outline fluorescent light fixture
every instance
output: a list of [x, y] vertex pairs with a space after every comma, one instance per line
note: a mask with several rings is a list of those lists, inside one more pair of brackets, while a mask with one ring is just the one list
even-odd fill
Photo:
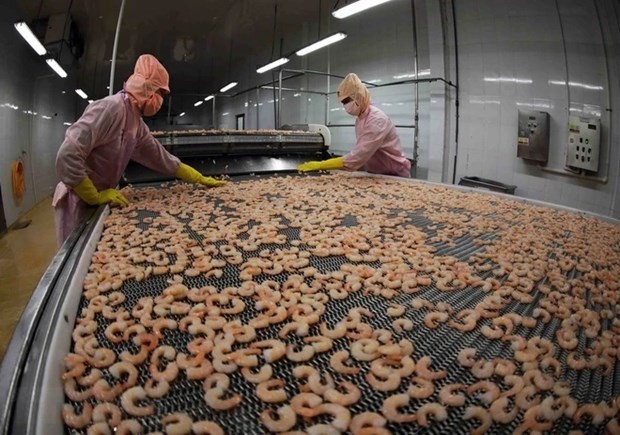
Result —
[[517, 83], [530, 84], [534, 82], [530, 79], [525, 79], [510, 77], [486, 77], [485, 76], [484, 81], [489, 82], [510, 82]]
[[195, 108], [196, 107], [197, 107], [203, 104], [203, 101], [201, 100], [194, 103]]
[[183, 112], [181, 113], [177, 116], [181, 117], [185, 115], [186, 113], [187, 112]]
[[307, 54], [329, 45], [342, 40], [348, 36], [342, 32], [338, 32], [314, 43], [297, 51], [296, 54], [299, 56], [303, 56]]
[[221, 91], [219, 92], [225, 92], [235, 87], [239, 83], [235, 82], [231, 82], [225, 86], [219, 90]]
[[[393, 76], [394, 79], [402, 79], [415, 78], [417, 75], [413, 72], [410, 72], [406, 73]], [[418, 77], [429, 76], [430, 76], [430, 70], [428, 69], [424, 69], [426, 70], [422, 70], [418, 71]]]
[[51, 120], [52, 118], [49, 116], [45, 115], [41, 115], [42, 118], [47, 120]]
[[204, 101], [208, 101], [214, 98], [214, 96], [212, 95], [207, 96], [204, 100]]
[[[572, 87], [579, 87], [590, 90], [601, 90], [605, 89], [602, 86], [592, 85], [576, 82], [568, 82], [568, 85]], [[550, 80], [548, 82], [549, 84], [560, 85], [566, 85], [566, 81]]]
[[256, 72], [261, 74], [265, 72], [278, 67], [289, 62], [290, 59], [286, 58], [287, 57], [283, 57], [279, 59], [265, 65], [257, 69]]
[[46, 59], [47, 64], [62, 78], [66, 78], [67, 74], [65, 70], [59, 65], [55, 59]]
[[43, 55], [47, 53], [45, 48], [31, 30], [28, 25], [24, 22], [19, 22], [14, 24], [15, 27], [20, 34], [39, 55]]
[[91, 99], [89, 99], [87, 100], [89, 104], [93, 103], [95, 101]]
[[363, 11], [367, 9], [371, 8], [390, 1], [391, 0], [358, 0], [358, 1], [343, 7], [331, 13], [335, 18], [342, 19]]
[[75, 92], [82, 98], [86, 100], [87, 98], [88, 100], [88, 95], [82, 90], [80, 89], [76, 89]]
[[63, 122], [63, 125], [68, 126], [72, 125], [72, 123], [68, 122]]
[[226, 112], [222, 113], [222, 116], [226, 116], [229, 115], [229, 112]]

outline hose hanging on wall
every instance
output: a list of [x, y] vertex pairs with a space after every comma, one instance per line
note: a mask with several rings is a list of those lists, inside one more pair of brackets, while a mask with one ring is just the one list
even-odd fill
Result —
[[18, 206], [20, 204], [23, 198], [25, 190], [25, 185], [24, 168], [21, 159], [13, 161], [11, 166], [12, 176], [12, 188], [14, 200]]

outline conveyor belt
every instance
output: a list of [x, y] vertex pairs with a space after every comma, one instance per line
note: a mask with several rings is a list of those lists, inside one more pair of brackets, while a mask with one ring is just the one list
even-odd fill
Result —
[[[535, 223], [527, 228], [548, 229], [547, 237], [552, 238], [546, 263], [550, 265], [561, 251], [579, 239], [598, 271], [607, 271], [619, 282], [620, 228], [617, 223], [605, 223], [595, 218], [520, 203], [496, 196], [415, 183], [395, 182], [387, 178], [334, 176], [318, 176], [315, 188], [303, 187], [308, 201], [295, 203], [296, 196], [288, 196], [295, 207], [307, 207], [308, 220], [332, 211], [335, 203], [343, 206], [337, 220], [325, 228], [325, 232], [367, 225], [382, 217], [401, 226], [410, 225], [425, 234], [424, 246], [435, 248], [434, 256], [468, 261], [471, 266], [490, 250], [500, 246], [500, 254], [511, 252], [527, 254], [529, 247], [520, 245], [515, 235], [524, 222]], [[61, 356], [69, 350], [69, 329], [78, 306], [85, 307], [85, 298], [78, 303], [81, 268], [76, 266], [82, 256], [87, 261], [91, 253], [71, 252], [68, 261], [76, 262], [51, 279], [63, 286], [50, 294], [35, 293], [44, 308], [39, 314], [27, 308], [29, 324], [40, 324], [33, 337], [25, 336], [20, 358], [14, 358], [15, 343], [11, 343], [7, 356], [23, 365], [15, 376], [2, 366], [1, 426], [4, 433], [60, 433], [61, 385]], [[396, 340], [407, 338], [414, 346], [413, 359], [417, 361], [424, 355], [432, 357], [432, 370], [447, 370], [447, 377], [434, 381], [435, 391], [428, 399], [412, 400], [403, 412], [414, 413], [427, 403], [437, 402], [440, 387], [460, 381], [469, 385], [476, 381], [471, 372], [457, 361], [458, 351], [469, 346], [478, 349], [477, 358], [512, 358], [513, 352], [507, 343], [486, 338], [481, 331], [492, 319], [481, 319], [472, 332], [460, 332], [443, 323], [433, 330], [423, 325], [428, 309], [416, 310], [409, 304], [414, 297], [434, 303], [445, 301], [456, 311], [474, 307], [490, 295], [476, 286], [452, 292], [441, 292], [434, 281], [413, 294], [401, 293], [389, 300], [359, 291], [350, 293], [346, 299], [329, 301], [321, 318], [330, 328], [353, 307], [368, 307], [375, 315], [363, 320], [373, 327], [391, 330]], [[176, 411], [188, 412], [193, 420], [208, 419], [220, 423], [228, 433], [266, 433], [258, 417], [264, 408], [277, 409], [256, 399], [255, 389], [236, 372], [230, 375], [232, 390], [243, 395], [243, 404], [229, 411], [217, 412], [205, 406], [201, 381], [188, 381], [182, 373], [174, 380], [169, 397], [155, 400], [156, 414], [139, 420], [145, 431], [164, 430], [158, 417]], [[513, 333], [528, 338], [537, 336], [546, 337], [556, 344], [556, 357], [561, 364], [560, 379], [570, 382], [572, 395], [581, 405], [620, 397], [620, 365], [616, 356], [609, 374], [603, 375], [601, 368], [573, 370], [566, 363], [568, 352], [557, 345], [555, 333], [561, 326], [561, 320], [553, 317], [549, 323], [537, 321], [533, 329], [518, 325]], [[292, 177], [269, 179], [249, 176], [234, 179], [252, 180], [248, 184], [236, 183], [232, 192], [241, 201], [248, 197], [261, 197], [265, 204], [256, 210], [273, 210], [275, 219], [287, 225], [281, 200], [291, 194], [291, 188], [307, 181]], [[489, 407], [474, 396], [468, 396], [464, 406], [448, 409], [448, 418], [442, 422], [431, 422], [427, 429], [415, 423], [405, 424], [388, 423], [386, 427], [394, 433], [468, 433], [478, 422], [463, 419], [465, 407], [472, 405]], [[363, 396], [350, 409], [353, 414], [369, 410], [381, 413], [382, 400], [392, 394], [406, 392], [408, 383], [403, 381], [397, 390], [383, 393], [370, 388], [364, 376], [369, 364], [356, 362], [363, 372], [355, 376], [335, 374], [336, 380], [350, 380], [360, 387]], [[183, 206], [191, 209], [192, 203], [221, 205], [212, 209], [211, 219], [235, 216], [240, 209], [229, 201], [231, 192], [223, 199], [224, 190], [197, 190], [187, 187], [190, 198]], [[143, 295], [157, 296], [167, 285], [171, 275], [150, 277], [142, 282], [127, 280], [120, 289], [128, 298], [123, 304], [128, 310]], [[532, 290], [533, 302], [523, 303], [512, 298], [500, 312], [531, 316], [544, 297], [543, 287], [550, 284], [546, 277]], [[604, 433], [609, 416], [600, 424], [593, 424], [588, 416], [579, 422], [563, 416], [554, 422], [552, 433], [566, 433], [573, 428], [589, 433]], [[221, 278], [186, 277], [187, 286], [211, 283], [220, 290], [240, 284], [237, 266], [226, 265]], [[385, 313], [390, 302], [407, 307], [404, 316], [415, 324], [413, 331], [398, 333]], [[274, 363], [274, 376], [287, 381], [285, 388], [289, 399], [299, 391], [299, 383], [291, 374], [292, 364], [285, 358]], [[342, 256], [312, 257], [309, 264], [324, 273], [337, 270], [350, 261]], [[315, 356], [308, 364], [330, 374], [329, 355], [350, 345], [349, 338], [340, 338], [329, 352]], [[208, 224], [208, 219], [197, 220], [177, 214], [176, 220], [183, 222], [187, 235], [201, 242], [200, 228]], [[101, 345], [112, 347], [117, 355], [124, 349], [138, 350], [130, 342], [112, 346], [102, 333], [109, 321], [97, 314], [99, 326], [96, 335]], [[287, 235], [287, 245], [260, 246], [257, 252], [243, 252], [243, 260], [257, 255], [260, 250], [290, 247], [290, 242], [301, 237], [300, 228], [290, 227], [279, 232]], [[153, 228], [144, 218], [157, 215], [149, 210], [152, 204], [172, 196], [161, 191], [138, 212], [142, 228]], [[163, 342], [182, 349], [191, 337], [182, 332], [165, 330]], [[520, 411], [512, 423], [505, 425], [493, 423], [490, 433], [512, 433], [522, 422], [524, 412]], [[616, 295], [613, 319], [602, 319], [598, 338], [605, 331], [618, 331], [618, 299]], [[593, 342], [579, 327], [577, 354], [584, 355]], [[324, 415], [305, 421], [299, 420], [295, 430], [331, 420]], [[240, 317], [244, 323], [257, 313], [249, 298], [245, 298], [246, 307]], [[585, 291], [586, 307], [600, 314], [602, 306], [591, 299], [592, 291]], [[280, 326], [257, 330], [257, 340], [275, 336]], [[284, 283], [289, 273], [272, 276], [261, 275], [253, 279], [258, 282], [268, 278]], [[499, 265], [486, 259], [493, 269], [478, 274], [482, 279], [494, 277]], [[374, 199], [365, 213], [357, 202], [369, 195]], [[373, 236], [374, 227], [369, 227], [368, 237], [387, 242], [386, 232]], [[567, 279], [578, 279], [583, 273], [573, 268], [565, 273]], [[491, 379], [504, 391], [508, 388], [495, 374]], [[140, 367], [140, 384], [146, 380], [148, 368]], [[308, 335], [319, 335], [318, 325], [312, 325]], [[99, 235], [86, 240], [87, 245], [96, 245]], [[301, 342], [295, 335], [286, 338], [287, 343]], [[366, 262], [373, 268], [381, 268], [382, 262]], [[608, 237], [602, 241], [599, 231], [607, 231]], [[482, 213], [473, 204], [484, 204]], [[112, 377], [104, 370], [106, 379], [112, 383]], [[82, 431], [65, 429], [69, 433], [86, 433]], [[242, 240], [247, 235], [239, 232], [237, 239]], [[598, 279], [592, 282], [600, 287], [603, 281]], [[71, 278], [79, 287], [70, 287]], [[13, 390], [5, 388], [10, 381]], [[235, 315], [225, 315], [231, 321]]]
[[[406, 339], [413, 343], [415, 361], [425, 355], [431, 356], [434, 370], [448, 370], [447, 378], [435, 381], [435, 391], [429, 398], [411, 401], [405, 412], [413, 413], [425, 404], [437, 402], [439, 390], [445, 385], [458, 382], [470, 385], [477, 381], [468, 369], [462, 367], [456, 359], [459, 350], [468, 347], [477, 348], [477, 358], [513, 358], [513, 350], [508, 343], [489, 339], [480, 333], [480, 328], [492, 322], [483, 318], [472, 332], [459, 332], [442, 323], [436, 330], [425, 327], [423, 322], [428, 310], [410, 308], [413, 298], [423, 298], [433, 303], [446, 302], [457, 312], [466, 309], [472, 309], [488, 295], [479, 288], [469, 287], [453, 292], [441, 292], [434, 283], [413, 294], [402, 293], [389, 300], [358, 291], [350, 293], [346, 299], [329, 301], [321, 318], [330, 328], [353, 307], [368, 307], [375, 315], [365, 321], [375, 329], [393, 330], [392, 319], [385, 314], [390, 302], [408, 307], [404, 316], [415, 324], [414, 330], [393, 334], [397, 340]], [[254, 385], [247, 383], [237, 371], [230, 375], [232, 390], [243, 395], [242, 405], [224, 413], [215, 411], [205, 406], [202, 382], [188, 380], [181, 375], [172, 383], [170, 393], [165, 399], [155, 399], [156, 414], [139, 420], [145, 431], [162, 431], [161, 416], [176, 412], [187, 412], [195, 420], [211, 420], [217, 422], [230, 433], [263, 433], [265, 429], [260, 422], [259, 414], [269, 406], [256, 398]], [[472, 255], [486, 251], [486, 243], [501, 237], [499, 230], [472, 236], [465, 234], [452, 240], [445, 240], [441, 232], [447, 224], [430, 220], [427, 207], [414, 210], [392, 209], [388, 212], [377, 196], [374, 206], [378, 213], [394, 218], [407, 214], [406, 221], [424, 233], [427, 240], [425, 244], [435, 248], [434, 256], [449, 256], [471, 264]], [[556, 356], [563, 366], [560, 378], [570, 382], [573, 396], [581, 404], [612, 400], [620, 395], [620, 364], [616, 358], [611, 375], [602, 376], [601, 370], [573, 370], [566, 365], [567, 352], [559, 347]], [[369, 411], [379, 412], [384, 399], [394, 394], [407, 392], [408, 383], [404, 381], [397, 390], [385, 393], [369, 388], [365, 376], [367, 368], [355, 376], [336, 373], [330, 366], [329, 357], [336, 351], [349, 348], [348, 338], [336, 339], [332, 349], [311, 359], [307, 364], [333, 376], [336, 381], [350, 381], [359, 386], [363, 393], [361, 400], [349, 408], [353, 414]], [[122, 305], [130, 312], [140, 297], [156, 297], [168, 286], [173, 274], [150, 277], [142, 282], [127, 281], [120, 290], [128, 297]], [[473, 420], [463, 420], [463, 410], [468, 406], [480, 405], [480, 400], [469, 395], [463, 407], [448, 409], [448, 420], [433, 423], [423, 432], [436, 434], [467, 433], [478, 424]], [[232, 265], [225, 265], [222, 278], [184, 277], [184, 283], [189, 287], [215, 286], [219, 289], [240, 286], [239, 269]], [[274, 377], [284, 380], [289, 399], [299, 392], [299, 382], [291, 373], [294, 365], [285, 358], [273, 363]], [[554, 317], [547, 325], [539, 321], [535, 328], [516, 327], [514, 333], [526, 338], [541, 336], [553, 342], [561, 321]], [[604, 425], [593, 425], [585, 418], [580, 425], [563, 416], [554, 422], [553, 433], [564, 433], [577, 428], [589, 433], [604, 433]], [[337, 271], [350, 260], [343, 256], [318, 257], [312, 256], [309, 263], [321, 273]], [[542, 294], [539, 285], [549, 285], [544, 278], [532, 292], [534, 302], [526, 304], [513, 300], [501, 311], [530, 316]], [[99, 326], [96, 335], [101, 346], [112, 348], [118, 356], [125, 349], [137, 353], [137, 348], [130, 342], [115, 344], [109, 342], [102, 331], [112, 322], [98, 315]], [[216, 190], [205, 192], [203, 200], [213, 204], [214, 216], [235, 216], [235, 207], [222, 202]], [[165, 330], [163, 342], [182, 352], [192, 337], [188, 332]], [[257, 252], [242, 252], [244, 261], [263, 249], [292, 249], [290, 242], [300, 238], [299, 228], [290, 228], [278, 231], [288, 237], [286, 245], [260, 245]], [[509, 425], [492, 424], [490, 431], [494, 433], [512, 433], [521, 422], [524, 414], [523, 410]], [[395, 434], [406, 434], [424, 429], [414, 424], [388, 423], [386, 427]], [[277, 337], [280, 324], [257, 330], [257, 340]], [[246, 308], [239, 318], [245, 323], [258, 314], [251, 300], [246, 298]], [[190, 217], [177, 219], [185, 225], [187, 234], [200, 244], [204, 241], [193, 229]], [[254, 278], [257, 283], [271, 278], [283, 285], [291, 273], [284, 272], [274, 276], [262, 274]], [[147, 209], [138, 210], [139, 228], [153, 228], [143, 219], [157, 215]], [[344, 214], [340, 226], [355, 228], [358, 223], [358, 215]], [[463, 208], [450, 208], [444, 212], [471, 219], [475, 217], [471, 211]], [[147, 365], [139, 367], [140, 375], [139, 384], [144, 384], [149, 377]], [[484, 217], [506, 223], [511, 221], [499, 212], [496, 218], [490, 213]], [[269, 196], [282, 197], [279, 191], [265, 192], [265, 207], [269, 207]], [[582, 352], [588, 340], [581, 331], [578, 352]], [[330, 419], [325, 416], [312, 419], [310, 424], [328, 423]], [[391, 204], [399, 199], [389, 192], [381, 196]], [[319, 325], [310, 326], [309, 336], [320, 335]], [[601, 330], [611, 329], [611, 319], [601, 322]], [[297, 336], [288, 336], [287, 342], [304, 344]], [[493, 277], [492, 270], [480, 274], [481, 278]], [[377, 261], [366, 264], [377, 269], [382, 264]], [[580, 273], [573, 269], [568, 277], [578, 277]], [[83, 298], [79, 307], [86, 308], [89, 302]], [[295, 429], [302, 429], [307, 425], [299, 421]], [[493, 377], [503, 391], [508, 388]], [[171, 315], [178, 322], [184, 315]], [[222, 240], [214, 244], [220, 246], [229, 242]], [[240, 233], [239, 239], [247, 238], [247, 233]], [[360, 188], [370, 188], [363, 180]], [[334, 187], [343, 180], [333, 179]], [[109, 375], [105, 376], [110, 383], [115, 380]], [[229, 322], [238, 316], [227, 315]], [[302, 243], [299, 250], [310, 249]], [[310, 210], [309, 215], [316, 216], [317, 211]], [[70, 429], [69, 433], [86, 433]], [[220, 253], [213, 258], [225, 259]], [[291, 183], [283, 178], [282, 183]]]

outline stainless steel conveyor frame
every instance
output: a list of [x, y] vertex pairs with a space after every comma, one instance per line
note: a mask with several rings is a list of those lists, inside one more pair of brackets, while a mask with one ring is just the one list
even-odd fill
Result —
[[[108, 207], [101, 206], [76, 230], [58, 252], [36, 288], [19, 321], [0, 368], [0, 434], [22, 434], [27, 435], [57, 433], [63, 433], [64, 429], [61, 414], [64, 397], [61, 376], [64, 370], [63, 357], [70, 349], [72, 332], [82, 292], [82, 283], [103, 228], [103, 223], [109, 212]], [[415, 183], [422, 183], [446, 187], [456, 190], [483, 193], [529, 204], [533, 204], [595, 217], [620, 226], [620, 221], [608, 217], [548, 203], [462, 186], [447, 185], [416, 180], [406, 180]], [[378, 178], [403, 179], [378, 175], [369, 175]], [[350, 176], [370, 176], [365, 173], [354, 173]]]

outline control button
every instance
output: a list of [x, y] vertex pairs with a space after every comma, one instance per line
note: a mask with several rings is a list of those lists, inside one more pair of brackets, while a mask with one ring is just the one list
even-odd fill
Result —
[[588, 148], [588, 154], [591, 154], [592, 150], [591, 148]]
[[579, 151], [579, 146], [576, 146], [576, 151]]
[[579, 139], [580, 143], [583, 143], [583, 139], [581, 136]]
[[581, 157], [581, 161], [583, 162], [585, 160], [583, 154]]
[[587, 161], [590, 162], [591, 158], [589, 157], [587, 157]]
[[589, 140], [587, 137], [585, 140], [586, 145], [587, 144], [589, 144]]
[[574, 139], [572, 136], [570, 139], [570, 143], [574, 143]]

